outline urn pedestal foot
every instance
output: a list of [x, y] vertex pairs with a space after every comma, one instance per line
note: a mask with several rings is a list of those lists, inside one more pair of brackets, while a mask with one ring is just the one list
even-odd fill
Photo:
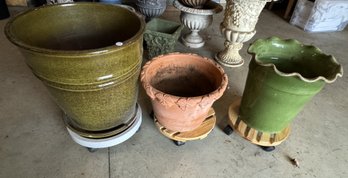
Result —
[[205, 42], [203, 38], [198, 34], [198, 31], [192, 31], [192, 32], [187, 34], [182, 37], [182, 43], [186, 46], [192, 48], [199, 48], [204, 46]]
[[215, 56], [215, 60], [220, 64], [224, 66], [231, 67], [238, 67], [243, 65], [244, 63], [244, 61], [242, 57], [240, 56], [239, 51], [243, 46], [243, 44], [241, 43], [233, 43], [225, 42], [225, 44], [226, 48], [222, 51], [216, 54]]

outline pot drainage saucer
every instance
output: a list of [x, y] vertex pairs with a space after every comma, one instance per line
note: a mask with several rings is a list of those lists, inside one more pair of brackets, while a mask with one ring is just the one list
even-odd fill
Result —
[[163, 135], [169, 138], [174, 141], [174, 143], [178, 146], [182, 145], [187, 141], [197, 140], [202, 139], [208, 136], [208, 134], [212, 131], [214, 127], [216, 122], [216, 118], [214, 109], [212, 108], [211, 107], [206, 118], [201, 125], [197, 128], [191, 131], [183, 132], [172, 131], [166, 128], [160, 124], [154, 116], [154, 121], [156, 126]]
[[87, 138], [82, 136], [77, 133], [76, 133], [68, 127], [67, 128], [68, 131], [73, 140], [80, 145], [88, 148], [91, 152], [95, 149], [101, 148], [105, 148], [117, 145], [129, 139], [130, 138], [137, 132], [141, 125], [142, 121], [142, 112], [140, 107], [138, 105], [136, 115], [134, 121], [132, 125], [122, 132], [110, 137], [106, 138], [95, 139], [91, 138]]
[[91, 131], [82, 129], [76, 126], [70, 118], [65, 114], [64, 113], [63, 119], [67, 128], [68, 128], [75, 133], [81, 136], [86, 138], [97, 139], [105, 138], [114, 136], [126, 130], [135, 122], [137, 115], [138, 110], [141, 110], [140, 106], [137, 103], [134, 115], [127, 123], [124, 123], [113, 128], [105, 130], [99, 131]]
[[278, 145], [285, 140], [289, 135], [290, 131], [290, 127], [284, 128], [281, 132], [277, 133], [268, 133], [262, 132], [250, 127], [244, 122], [240, 119], [238, 118], [239, 114], [239, 109], [241, 101], [241, 97], [232, 103], [229, 108], [228, 114], [229, 118], [229, 124], [233, 129], [235, 131], [244, 138], [254, 144], [266, 147], [269, 147]]

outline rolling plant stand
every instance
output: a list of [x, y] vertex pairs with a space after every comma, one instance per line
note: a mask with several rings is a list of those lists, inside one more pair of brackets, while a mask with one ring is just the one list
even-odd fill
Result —
[[162, 134], [172, 140], [173, 140], [174, 144], [178, 146], [182, 146], [183, 145], [188, 141], [198, 140], [203, 139], [208, 136], [208, 134], [212, 131], [214, 127], [216, 122], [216, 118], [214, 109], [210, 108], [209, 112], [206, 118], [201, 125], [197, 128], [191, 131], [185, 132], [178, 132], [169, 130], [162, 126], [157, 120], [154, 115], [150, 114], [153, 116], [154, 120], [156, 126]]
[[136, 114], [134, 120], [126, 129], [121, 131], [122, 132], [117, 132], [117, 134], [112, 136], [101, 138], [89, 138], [85, 136], [81, 136], [81, 133], [79, 133], [68, 125], [66, 126], [69, 134], [74, 141], [78, 144], [82, 146], [87, 148], [89, 152], [94, 152], [99, 149], [102, 148], [106, 148], [117, 145], [127, 140], [133, 136], [140, 128], [142, 121], [142, 112], [141, 107], [137, 104], [136, 110]]
[[271, 133], [266, 133], [262, 132], [250, 127], [244, 122], [240, 119], [238, 118], [239, 114], [239, 109], [241, 101], [241, 97], [232, 103], [229, 108], [228, 115], [229, 121], [228, 119], [228, 124], [223, 130], [225, 134], [230, 135], [235, 131], [242, 137], [250, 142], [259, 146], [265, 151], [270, 152], [268, 151], [273, 151], [277, 145], [278, 145], [285, 140], [289, 135], [290, 131], [290, 127], [288, 127], [283, 130], [279, 133], [269, 134]]

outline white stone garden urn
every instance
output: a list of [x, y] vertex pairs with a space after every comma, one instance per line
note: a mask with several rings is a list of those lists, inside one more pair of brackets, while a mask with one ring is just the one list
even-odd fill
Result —
[[222, 11], [223, 7], [219, 4], [215, 2], [211, 1], [209, 1], [205, 4], [204, 4], [202, 8], [195, 8], [189, 7], [183, 4], [179, 1], [175, 0], [173, 4], [174, 6], [175, 7], [181, 11], [180, 18], [181, 22], [185, 26], [190, 29], [189, 33], [182, 36], [182, 43], [186, 46], [192, 48], [198, 48], [203, 47], [205, 43], [204, 39], [200, 36], [198, 32], [210, 26], [213, 20], [213, 15]]
[[230, 67], [238, 67], [244, 64], [244, 59], [240, 56], [239, 51], [243, 46], [243, 43], [249, 40], [254, 36], [256, 32], [255, 27], [258, 21], [259, 16], [266, 3], [273, 0], [227, 0], [225, 10], [223, 22], [220, 25], [220, 29], [222, 34], [226, 39], [224, 43], [225, 49], [217, 53], [215, 57], [216, 61], [222, 65]]

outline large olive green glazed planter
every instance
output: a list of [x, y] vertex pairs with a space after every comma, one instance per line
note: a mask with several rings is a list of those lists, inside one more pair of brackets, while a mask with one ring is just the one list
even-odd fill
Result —
[[[5, 32], [9, 40], [19, 47], [26, 59], [27, 64], [35, 75], [45, 84], [56, 102], [69, 118], [69, 124], [77, 130], [100, 132], [109, 131], [131, 121], [134, 115], [138, 89], [138, 80], [142, 59], [142, 45], [145, 22], [135, 13], [123, 7], [96, 3], [73, 3], [67, 4], [53, 5], [42, 7], [22, 13], [9, 21], [5, 28]], [[94, 137], [93, 134], [87, 136]]]
[[306, 103], [324, 87], [325, 83], [331, 83], [335, 81], [338, 76], [342, 76], [343, 70], [340, 64], [339, 65], [333, 56], [324, 54], [317, 47], [304, 45], [295, 40], [284, 40], [275, 37], [257, 40], [249, 47], [248, 52], [253, 56], [249, 66], [249, 71], [246, 84], [241, 103], [239, 118], [243, 121], [250, 127], [262, 132], [271, 133], [278, 133], [289, 126], [290, 123], [302, 109]]
[[146, 42], [148, 49], [149, 59], [150, 59], [157, 56], [162, 54], [166, 54], [174, 51], [175, 45], [181, 33], [182, 28], [183, 30], [183, 26], [179, 23], [157, 18], [153, 19], [147, 23], [146, 28], [144, 35], [144, 38]]

